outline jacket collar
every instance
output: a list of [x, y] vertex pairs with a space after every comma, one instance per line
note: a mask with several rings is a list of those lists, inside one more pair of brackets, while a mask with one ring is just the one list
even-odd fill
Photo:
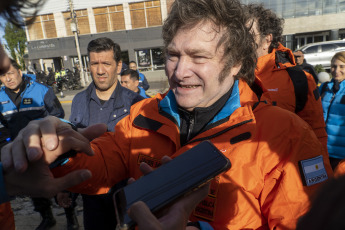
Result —
[[[239, 82], [240, 81], [236, 80], [233, 85], [233, 89], [229, 98], [226, 103], [220, 111], [212, 120], [209, 124], [209, 125], [217, 122], [230, 116], [237, 108], [241, 107], [240, 99], [239, 86]], [[178, 106], [174, 95], [171, 89], [165, 98], [159, 102], [159, 106], [161, 110], [168, 114], [175, 119], [176, 123], [177, 123], [179, 127], [181, 123], [180, 121], [180, 117], [178, 111]]]
[[[114, 98], [113, 102], [113, 108], [115, 109], [120, 108], [124, 106], [123, 100], [119, 99], [121, 96], [123, 89], [123, 88], [118, 80], [117, 83], [117, 84], [115, 89], [110, 98]], [[88, 102], [89, 102], [91, 98], [92, 91], [96, 90], [96, 87], [93, 81], [92, 81], [86, 90], [87, 103]]]
[[286, 69], [287, 67], [291, 67], [296, 65], [292, 51], [281, 44], [280, 45], [280, 42], [278, 47], [272, 50], [272, 52], [266, 55], [259, 57], [257, 61], [257, 66], [255, 72], [256, 75], [259, 75], [278, 70], [282, 69]]

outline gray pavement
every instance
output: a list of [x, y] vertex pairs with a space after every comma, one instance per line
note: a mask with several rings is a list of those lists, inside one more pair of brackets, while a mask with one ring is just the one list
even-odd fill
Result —
[[[32, 230], [36, 228], [42, 220], [38, 212], [33, 211], [33, 206], [30, 198], [26, 197], [17, 197], [15, 200], [11, 201], [12, 209], [14, 213], [15, 217], [16, 230]], [[53, 213], [58, 223], [50, 230], [63, 230], [67, 229], [66, 218], [65, 219], [64, 209], [55, 204], [55, 202], [52, 198], [52, 203]], [[77, 93], [87, 88], [80, 90], [68, 91], [64, 92], [64, 97], [61, 97], [58, 93], [57, 95], [65, 111], [65, 118], [69, 119], [70, 113], [70, 109], [73, 98]], [[150, 88], [147, 92], [148, 95], [153, 96], [159, 93], [163, 93], [167, 91], [169, 87], [167, 81], [161, 81], [159, 82], [150, 82]], [[77, 201], [78, 205], [76, 209], [77, 211], [77, 215], [80, 225], [80, 229], [83, 229], [83, 219], [82, 210], [83, 212], [81, 196], [78, 196]]]

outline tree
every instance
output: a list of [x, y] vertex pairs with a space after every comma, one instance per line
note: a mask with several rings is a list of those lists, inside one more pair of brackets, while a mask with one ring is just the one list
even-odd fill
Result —
[[21, 65], [22, 69], [25, 69], [24, 55], [26, 46], [26, 41], [27, 41], [25, 32], [23, 28], [14, 25], [10, 22], [7, 22], [5, 28], [5, 34], [3, 37], [6, 41], [7, 44], [5, 46], [10, 53], [12, 59], [17, 60], [18, 60], [20, 65]]

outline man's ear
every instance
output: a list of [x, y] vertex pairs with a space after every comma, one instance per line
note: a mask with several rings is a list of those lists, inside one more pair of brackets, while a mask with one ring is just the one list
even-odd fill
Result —
[[122, 60], [120, 60], [117, 64], [117, 74], [120, 74], [122, 69]]
[[263, 48], [267, 50], [268, 53], [268, 51], [273, 39], [273, 35], [271, 34], [268, 35], [266, 35], [263, 41], [264, 45], [263, 43]]
[[135, 80], [134, 83], [137, 88], [139, 85], [139, 80]]

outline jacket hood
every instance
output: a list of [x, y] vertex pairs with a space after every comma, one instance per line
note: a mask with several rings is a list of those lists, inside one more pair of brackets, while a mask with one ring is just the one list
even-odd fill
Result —
[[257, 62], [257, 66], [255, 72], [256, 76], [266, 72], [271, 72], [275, 70], [284, 69], [291, 67], [296, 65], [295, 61], [294, 56], [291, 50], [285, 47], [281, 44], [276, 48], [274, 50], [273, 48], [272, 52], [266, 55], [259, 57]]

